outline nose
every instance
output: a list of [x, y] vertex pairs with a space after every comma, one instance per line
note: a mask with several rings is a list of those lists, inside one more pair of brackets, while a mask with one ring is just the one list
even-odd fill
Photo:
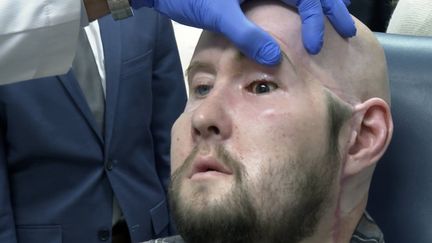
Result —
[[221, 141], [225, 140], [231, 136], [232, 130], [232, 118], [229, 112], [229, 107], [224, 102], [223, 97], [209, 97], [198, 106], [194, 112], [192, 116], [192, 135], [195, 142], [199, 142], [202, 140], [216, 140]]

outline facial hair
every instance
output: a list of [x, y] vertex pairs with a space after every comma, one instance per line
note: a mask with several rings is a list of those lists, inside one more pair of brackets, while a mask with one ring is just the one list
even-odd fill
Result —
[[[235, 184], [232, 191], [225, 195], [223, 201], [216, 204], [212, 203], [212, 207], [205, 207], [197, 210], [196, 199], [203, 199], [198, 194], [206, 190], [205, 186], [201, 188], [193, 195], [197, 198], [193, 198], [184, 199], [180, 193], [183, 180], [198, 152], [198, 146], [194, 149], [182, 165], [173, 173], [169, 193], [170, 203], [173, 215], [178, 231], [187, 243], [218, 242], [231, 242], [236, 243], [251, 242], [253, 236], [250, 231], [256, 227], [256, 215], [251, 200], [248, 193], [244, 191], [243, 183], [245, 171], [242, 164], [233, 159], [220, 145], [216, 149], [219, 162], [223, 163], [227, 167], [231, 169], [235, 178]], [[199, 204], [207, 205], [209, 201], [199, 202]], [[233, 209], [234, 213], [229, 209]]]
[[[213, 202], [209, 205], [208, 199], [203, 197], [207, 188], [204, 186], [194, 192], [191, 198], [184, 198], [180, 192], [187, 173], [198, 152], [198, 147], [194, 149], [182, 165], [173, 174], [169, 194], [172, 212], [178, 231], [187, 243], [250, 243], [254, 242], [267, 243], [297, 243], [313, 234], [325, 208], [330, 188], [337, 168], [331, 165], [327, 164], [325, 169], [316, 167], [297, 169], [292, 165], [315, 164], [308, 161], [295, 161], [289, 160], [285, 161], [278, 167], [270, 166], [258, 183], [252, 183], [248, 180], [244, 164], [235, 159], [232, 155], [221, 146], [216, 146], [218, 161], [232, 170], [235, 177], [235, 183], [230, 191], [217, 202]], [[327, 155], [322, 159], [329, 159]], [[200, 208], [196, 205], [205, 205]]]
[[[251, 242], [286, 243], [298, 243], [314, 234], [321, 219], [323, 214], [330, 205], [331, 196], [331, 189], [338, 170], [336, 163], [328, 163], [329, 160], [325, 159], [327, 155], [318, 162], [308, 161], [304, 158], [300, 158], [296, 161], [288, 160], [282, 163], [282, 167], [269, 167], [265, 177], [263, 177], [259, 184], [259, 190], [263, 195], [264, 200], [261, 203], [258, 217], [260, 222], [258, 227], [262, 237], [257, 241]], [[311, 166], [307, 168], [301, 165], [314, 165], [326, 164], [323, 166]]]

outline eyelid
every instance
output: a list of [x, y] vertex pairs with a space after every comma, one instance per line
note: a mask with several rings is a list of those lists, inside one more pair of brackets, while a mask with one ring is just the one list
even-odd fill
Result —
[[281, 83], [279, 79], [278, 79], [272, 75], [264, 73], [261, 73], [257, 75], [251, 75], [248, 79], [247, 77], [248, 83], [247, 85], [251, 85], [253, 83], [258, 82], [269, 83], [274, 84], [279, 87]]
[[190, 83], [191, 81], [197, 74], [201, 74], [216, 75], [216, 70], [213, 64], [211, 63], [204, 62], [200, 61], [192, 61], [188, 68], [187, 68], [185, 72], [187, 77], [188, 82]]
[[194, 70], [194, 71], [187, 73], [187, 76], [189, 80], [191, 80], [198, 76], [198, 77], [202, 76], [213, 77], [217, 74], [213, 72], [209, 72], [205, 70]]
[[248, 75], [248, 80], [253, 81], [258, 81], [260, 80], [270, 82], [277, 82], [277, 80], [273, 75], [266, 73], [254, 73], [256, 74]]
[[188, 80], [189, 86], [191, 86], [198, 82], [199, 83], [206, 81], [205, 82], [211, 82], [215, 79], [215, 75], [211, 73], [203, 72], [196, 72], [189, 76], [188, 75]]

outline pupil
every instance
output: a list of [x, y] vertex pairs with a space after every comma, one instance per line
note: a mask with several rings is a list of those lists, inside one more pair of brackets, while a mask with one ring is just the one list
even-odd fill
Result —
[[209, 90], [209, 86], [200, 86], [197, 91], [199, 95], [204, 95], [208, 94]]
[[269, 87], [267, 85], [263, 84], [259, 84], [256, 89], [257, 93], [262, 93], [269, 92]]

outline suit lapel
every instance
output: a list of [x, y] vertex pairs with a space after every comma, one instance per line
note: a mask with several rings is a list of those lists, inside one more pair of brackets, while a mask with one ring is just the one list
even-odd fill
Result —
[[105, 119], [105, 147], [107, 152], [111, 141], [114, 124], [119, 85], [120, 81], [121, 53], [121, 36], [120, 21], [114, 21], [109, 15], [99, 20], [100, 31], [103, 45], [106, 75], [106, 96]]
[[58, 77], [61, 82], [70, 95], [72, 99], [77, 106], [87, 122], [102, 144], [103, 144], [103, 137], [100, 133], [95, 120], [92, 113], [80, 88], [78, 82], [72, 72], [70, 70], [67, 74], [59, 76]]

